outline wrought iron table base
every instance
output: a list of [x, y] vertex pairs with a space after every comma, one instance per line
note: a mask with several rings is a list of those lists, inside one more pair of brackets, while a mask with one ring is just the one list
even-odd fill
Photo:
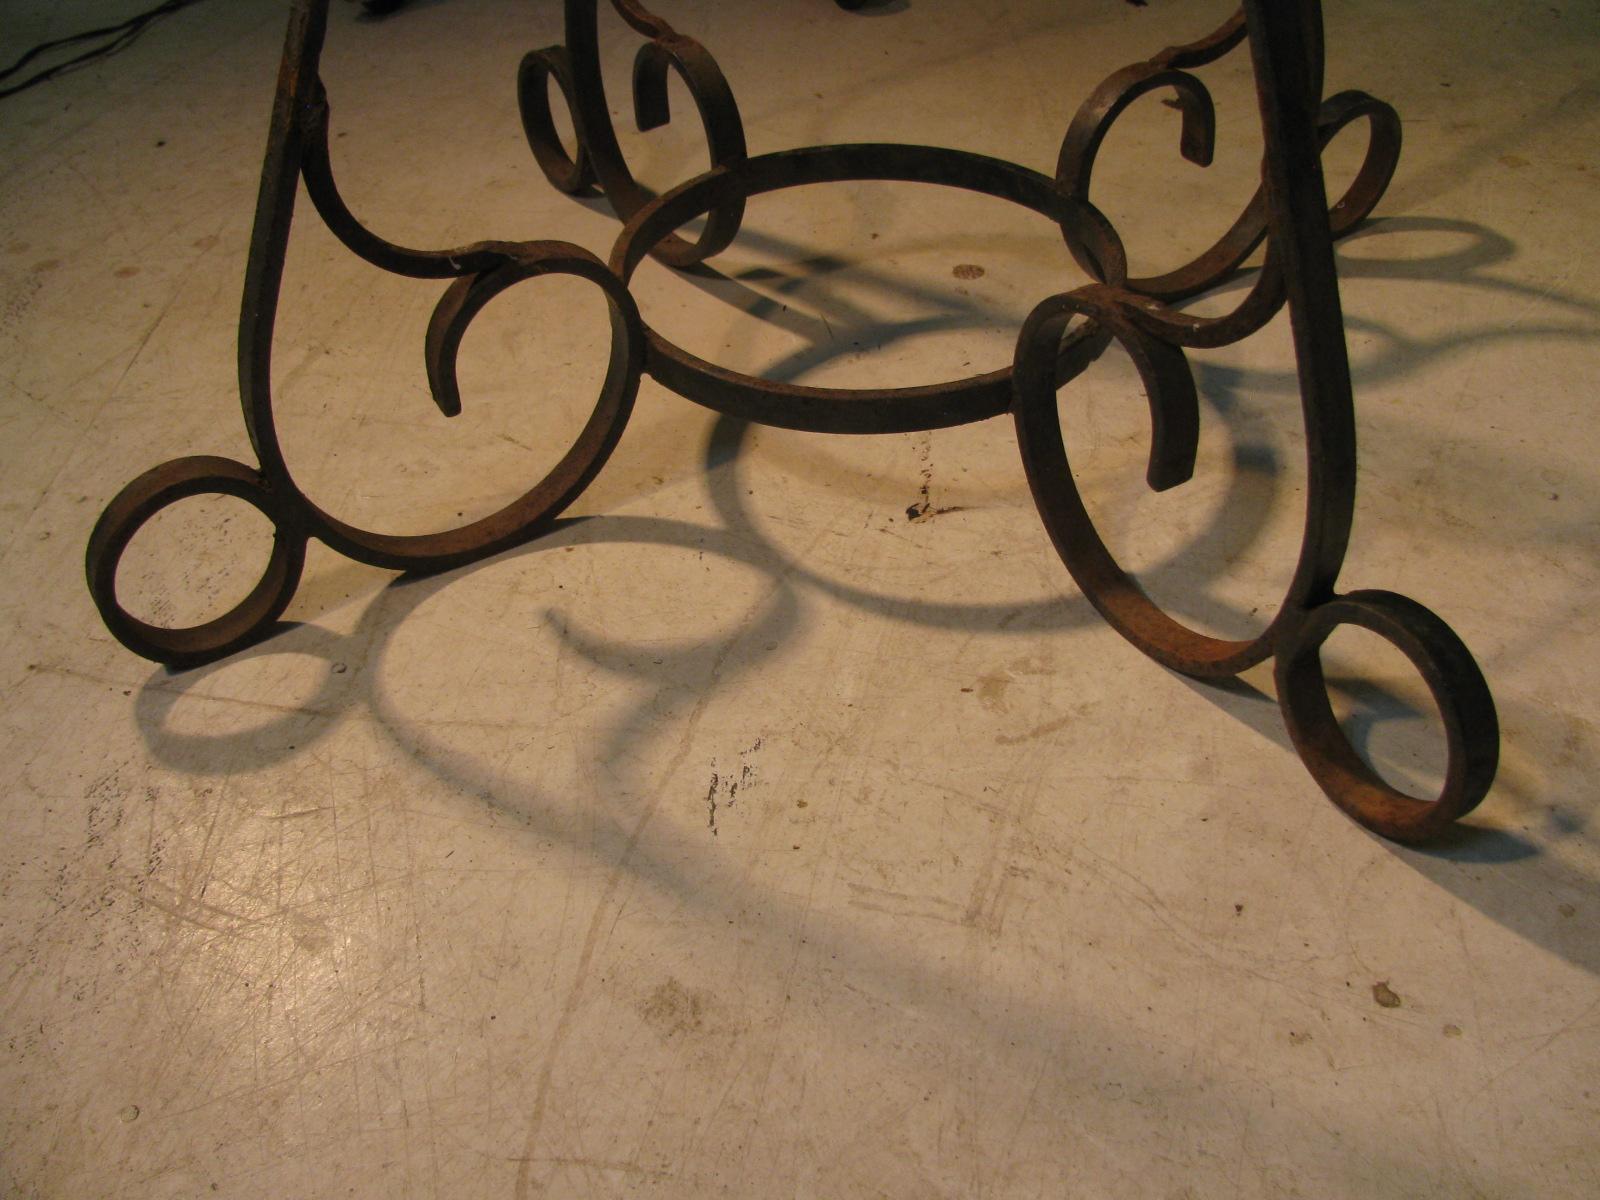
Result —
[[[1400, 152], [1400, 121], [1391, 106], [1357, 91], [1322, 98], [1323, 50], [1320, 0], [1250, 0], [1213, 34], [1114, 73], [1086, 100], [1067, 129], [1054, 178], [976, 153], [907, 145], [832, 145], [749, 157], [734, 93], [707, 50], [631, 0], [611, 0], [626, 23], [645, 38], [633, 66], [634, 113], [641, 131], [667, 122], [667, 72], [677, 73], [696, 102], [713, 167], [656, 198], [634, 181], [616, 140], [600, 75], [596, 0], [565, 0], [566, 44], [527, 54], [519, 71], [518, 98], [530, 147], [552, 185], [572, 194], [598, 187], [625, 223], [607, 264], [569, 242], [482, 242], [438, 252], [401, 248], [371, 233], [349, 212], [335, 184], [328, 153], [329, 105], [317, 71], [329, 0], [295, 0], [276, 95], [247, 270], [239, 337], [239, 393], [259, 468], [216, 457], [180, 457], [138, 476], [105, 508], [87, 550], [88, 586], [110, 632], [132, 651], [177, 668], [218, 659], [273, 633], [299, 582], [308, 538], [376, 567], [431, 572], [478, 560], [538, 536], [589, 484], [619, 441], [644, 372], [689, 400], [747, 420], [802, 430], [847, 433], [919, 431], [1012, 414], [1029, 485], [1049, 534], [1075, 581], [1114, 629], [1162, 665], [1201, 679], [1222, 679], [1273, 657], [1280, 707], [1293, 742], [1317, 783], [1354, 819], [1389, 838], [1415, 842], [1435, 837], [1482, 800], [1497, 770], [1499, 735], [1493, 699], [1470, 653], [1445, 622], [1416, 602], [1388, 591], [1336, 591], [1354, 510], [1356, 447], [1353, 400], [1331, 241], [1369, 215], [1390, 181]], [[496, 295], [520, 281], [554, 272], [589, 279], [608, 300], [612, 330], [609, 367], [595, 408], [571, 447], [544, 479], [504, 509], [461, 527], [418, 537], [381, 534], [352, 526], [317, 507], [297, 486], [279, 445], [269, 384], [273, 327], [295, 199], [302, 181], [322, 220], [353, 253], [386, 271], [418, 278], [452, 279], [431, 317], [425, 344], [429, 388], [445, 415], [460, 412], [455, 355], [470, 320]], [[892, 180], [946, 185], [1009, 200], [1057, 221], [1072, 255], [1096, 282], [1040, 302], [1023, 325], [1011, 368], [929, 387], [851, 390], [776, 384], [706, 363], [644, 324], [627, 284], [647, 254], [677, 268], [701, 263], [732, 243], [750, 197], [787, 187], [850, 180]], [[1216, 348], [1250, 337], [1287, 305], [1292, 323], [1308, 455], [1305, 531], [1295, 573], [1274, 619], [1254, 638], [1224, 641], [1190, 629], [1156, 606], [1104, 545], [1076, 488], [1062, 439], [1056, 392], [1116, 340], [1132, 358], [1147, 394], [1153, 430], [1147, 482], [1158, 491], [1186, 482], [1194, 469], [1200, 406], [1185, 348]], [[1159, 277], [1129, 278], [1119, 233], [1089, 199], [1090, 178], [1103, 137], [1129, 103], [1154, 90], [1171, 92], [1182, 115], [1181, 154], [1205, 166], [1214, 141], [1214, 103], [1195, 71], [1249, 42], [1266, 144], [1261, 187], [1230, 231], [1188, 265]], [[163, 629], [132, 616], [116, 597], [118, 561], [138, 529], [169, 504], [200, 494], [232, 495], [258, 508], [275, 527], [274, 547], [264, 577], [232, 611], [196, 627]], [[1319, 651], [1340, 625], [1368, 628], [1401, 650], [1424, 677], [1442, 716], [1449, 756], [1440, 795], [1424, 800], [1395, 790], [1352, 748], [1329, 703]], [[1319, 154], [1338, 131], [1361, 119], [1370, 127], [1366, 161], [1346, 194], [1329, 208]], [[1180, 305], [1232, 278], [1264, 240], [1265, 261], [1248, 295], [1226, 316], [1196, 317]], [[568, 103], [580, 148], [573, 158], [562, 148], [549, 105], [553, 81]], [[697, 242], [679, 236], [685, 224], [704, 217]]]

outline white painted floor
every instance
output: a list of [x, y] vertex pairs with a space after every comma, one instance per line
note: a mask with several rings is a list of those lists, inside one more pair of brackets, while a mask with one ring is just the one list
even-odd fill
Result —
[[[1328, 0], [1329, 92], [1357, 86], [1395, 103], [1407, 122], [1403, 164], [1378, 220], [1339, 250], [1362, 437], [1362, 496], [1344, 585], [1401, 590], [1442, 613], [1475, 651], [1496, 694], [1505, 737], [1500, 781], [1459, 838], [1425, 852], [1377, 840], [1329, 805], [1287, 744], [1266, 667], [1221, 690], [1164, 672], [1106, 628], [1070, 582], [1032, 508], [1007, 419], [932, 434], [846, 439], [740, 427], [647, 383], [619, 452], [558, 533], [479, 566], [409, 583], [314, 547], [286, 634], [216, 667], [170, 675], [107, 636], [83, 586], [83, 547], [98, 511], [136, 473], [179, 454], [251, 456], [236, 408], [233, 330], [286, 3], [222, 0], [183, 10], [116, 57], [0, 103], [0, 787], [0, 1179], [16, 1197], [1592, 1197], [1600, 1194], [1600, 851], [1596, 827], [1600, 542], [1594, 378], [1600, 373], [1600, 15], [1582, 1]], [[515, 495], [594, 397], [607, 335], [597, 295], [572, 280], [522, 285], [493, 304], [466, 339], [461, 418], [439, 417], [422, 377], [422, 331], [443, 285], [382, 276], [342, 251], [303, 202], [289, 257], [275, 368], [289, 458], [325, 508], [396, 532], [434, 529]], [[1049, 223], [992, 201], [907, 185], [815, 188], [758, 200], [716, 283], [645, 267], [634, 291], [652, 325], [723, 364], [809, 382], [921, 383], [1003, 364], [1032, 305], [1082, 281]], [[1051, 169], [1071, 112], [1103, 75], [1220, 21], [1227, 0], [910, 0], [854, 16], [823, 0], [659, 0], [660, 11], [715, 52], [738, 94], [753, 150], [848, 140], [936, 141]], [[607, 254], [615, 219], [550, 190], [525, 149], [512, 86], [521, 53], [560, 40], [559, 4], [423, 0], [381, 23], [336, 3], [326, 63], [339, 175], [356, 212], [386, 236], [416, 244], [559, 237]], [[1193, 356], [1206, 407], [1198, 478], [1158, 498], [1142, 484], [1147, 418], [1128, 360], [1113, 351], [1062, 395], [1078, 474], [1108, 534], [1159, 598], [1216, 629], [1256, 628], [1282, 593], [1299, 539], [1300, 434], [1285, 319], [1239, 348]], [[1259, 153], [1248, 67], [1239, 56], [1208, 71], [1221, 111], [1217, 164], [1203, 172], [1176, 157], [1176, 115], [1149, 99], [1118, 126], [1095, 186], [1143, 269], [1173, 265], [1217, 235], [1249, 194]], [[170, 622], [213, 612], [254, 580], [265, 537], [242, 505], [191, 500], [136, 541], [122, 579], [132, 604]], [[1331, 670], [1356, 732], [1393, 776], [1426, 788], [1443, 750], [1414, 678], [1352, 635]], [[8, 4], [2, 54], [125, 15], [132, 2]], [[645, 180], [665, 187], [704, 161], [693, 121], [625, 143]], [[638, 38], [609, 16], [603, 30], [615, 106]], [[1362, 149], [1355, 133], [1329, 150], [1329, 173], [1349, 172]]]

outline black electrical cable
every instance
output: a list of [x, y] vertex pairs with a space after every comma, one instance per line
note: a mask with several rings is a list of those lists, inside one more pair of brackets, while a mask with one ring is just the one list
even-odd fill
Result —
[[164, 0], [164, 2], [119, 24], [76, 34], [43, 43], [30, 50], [9, 67], [0, 72], [0, 81], [13, 76], [31, 61], [43, 54], [61, 47], [101, 38], [109, 40], [66, 61], [47, 68], [14, 85], [0, 88], [0, 98], [8, 97], [52, 78], [76, 66], [113, 54], [129, 45], [150, 23], [200, 1], [196, 0]]

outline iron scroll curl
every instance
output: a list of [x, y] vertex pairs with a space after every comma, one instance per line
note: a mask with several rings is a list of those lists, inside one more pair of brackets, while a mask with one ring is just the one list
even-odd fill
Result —
[[[555, 188], [572, 194], [597, 185], [618, 218], [626, 222], [654, 198], [633, 176], [615, 134], [600, 68], [596, 0], [565, 0], [566, 43], [529, 53], [519, 68], [518, 97], [525, 133], [537, 162]], [[647, 37], [635, 56], [632, 78], [634, 118], [641, 133], [662, 127], [671, 119], [667, 89], [667, 72], [677, 73], [694, 99], [706, 137], [711, 168], [736, 166], [748, 156], [744, 128], [733, 91], [717, 62], [700, 43], [676, 30], [634, 0], [612, 0], [613, 6], [629, 27]], [[657, 259], [675, 268], [697, 265], [728, 247], [737, 235], [744, 213], [744, 198], [729, 194], [707, 216], [706, 227], [694, 243], [672, 233], [651, 251]], [[571, 114], [577, 142], [576, 154], [569, 157], [557, 134], [547, 83], [556, 81]]]

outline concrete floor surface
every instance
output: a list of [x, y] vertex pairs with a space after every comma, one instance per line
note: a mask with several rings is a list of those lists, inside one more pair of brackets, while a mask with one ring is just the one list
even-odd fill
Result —
[[[132, 656], [106, 634], [83, 586], [83, 548], [96, 514], [129, 478], [168, 457], [213, 452], [253, 462], [234, 400], [234, 323], [286, 4], [233, 0], [186, 8], [115, 57], [0, 103], [0, 760], [0, 1181], [23, 1197], [1592, 1197], [1600, 1193], [1600, 850], [1595, 829], [1600, 505], [1592, 392], [1600, 361], [1600, 15], [1591, 3], [1328, 0], [1329, 92], [1357, 86], [1397, 105], [1407, 125], [1401, 169], [1375, 220], [1338, 250], [1362, 441], [1360, 506], [1343, 585], [1400, 590], [1439, 611], [1473, 648], [1496, 694], [1505, 740], [1498, 784], [1458, 836], [1424, 851], [1377, 840], [1329, 805], [1288, 746], [1265, 667], [1222, 689], [1169, 674], [1120, 640], [1073, 587], [1034, 514], [1007, 419], [929, 434], [841, 439], [741, 426], [646, 383], [616, 457], [551, 536], [472, 568], [410, 581], [313, 549], [286, 633], [218, 665], [175, 675]], [[520, 285], [486, 310], [462, 349], [463, 416], [440, 418], [422, 377], [422, 334], [442, 286], [385, 276], [344, 253], [302, 201], [289, 254], [274, 369], [286, 450], [316, 502], [346, 519], [413, 533], [492, 510], [554, 459], [596, 395], [608, 334], [597, 293], [572, 279]], [[774, 378], [867, 385], [923, 383], [1005, 364], [1032, 305], [1083, 280], [1047, 221], [983, 198], [905, 185], [846, 185], [761, 197], [714, 278], [643, 267], [634, 290], [647, 321], [702, 356]], [[1050, 169], [1073, 109], [1110, 70], [1212, 28], [1227, 3], [909, 0], [853, 15], [824, 0], [659, 0], [658, 9], [713, 51], [735, 88], [753, 150], [852, 140], [938, 142]], [[554, 194], [526, 152], [513, 94], [520, 55], [560, 39], [559, 4], [436, 0], [373, 23], [336, 4], [326, 59], [337, 173], [357, 214], [407, 244], [560, 237], [606, 255], [618, 226], [603, 206]], [[1061, 395], [1077, 475], [1104, 530], [1155, 596], [1207, 628], [1238, 633], [1264, 623], [1292, 570], [1304, 470], [1286, 319], [1244, 344], [1193, 356], [1205, 412], [1196, 480], [1160, 497], [1143, 487], [1148, 417], [1128, 360], [1112, 351]], [[1177, 263], [1222, 231], [1251, 192], [1260, 150], [1248, 63], [1238, 55], [1206, 72], [1220, 105], [1217, 163], [1201, 171], [1176, 156], [1176, 115], [1149, 99], [1117, 126], [1095, 184], [1141, 270]], [[242, 504], [196, 499], [161, 517], [131, 548], [122, 582], [136, 610], [177, 623], [217, 611], [254, 582], [270, 531]], [[1392, 777], [1426, 789], [1440, 773], [1439, 720], [1394, 652], [1353, 635], [1330, 644], [1331, 683], [1354, 734]], [[105, 0], [10, 5], [3, 54], [125, 14]], [[624, 143], [641, 178], [661, 188], [701, 168], [698, 128], [684, 120]], [[622, 109], [636, 37], [609, 16], [602, 30], [613, 105]], [[1328, 150], [1329, 177], [1348, 177], [1363, 150], [1355, 130]]]

